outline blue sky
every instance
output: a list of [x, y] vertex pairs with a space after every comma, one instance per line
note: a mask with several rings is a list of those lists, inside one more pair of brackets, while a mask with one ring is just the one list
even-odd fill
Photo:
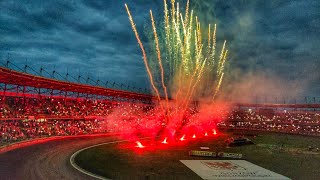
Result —
[[[93, 0], [87, 1], [73, 0], [41, 1], [18, 0], [14, 1], [0, 1], [0, 58], [3, 63], [9, 57], [10, 61], [22, 66], [27, 60], [29, 65], [35, 68], [42, 66], [49, 70], [54, 69], [64, 75], [67, 70], [76, 77], [80, 71], [83, 76], [89, 76], [94, 79], [98, 78], [104, 81], [113, 81], [143, 87], [148, 86], [148, 81], [140, 50], [133, 33], [125, 10], [124, 3], [128, 3], [140, 34], [143, 34], [144, 26], [150, 22], [148, 12], [150, 8], [158, 15], [162, 16], [163, 7], [162, 1], [130, 0]], [[278, 84], [284, 82], [283, 91], [273, 93], [295, 92], [291, 95], [320, 95], [320, 63], [319, 58], [320, 30], [320, 0], [283, 0], [279, 1], [269, 0], [256, 1], [252, 0], [191, 0], [191, 6], [195, 11], [202, 23], [218, 23], [218, 40], [222, 41], [226, 39], [229, 44], [230, 54], [225, 87], [233, 88], [248, 83], [252, 78], [254, 83], [261, 80], [261, 84], [266, 81], [272, 84], [272, 79], [277, 79], [273, 89]], [[186, 1], [179, 1], [184, 5]]]

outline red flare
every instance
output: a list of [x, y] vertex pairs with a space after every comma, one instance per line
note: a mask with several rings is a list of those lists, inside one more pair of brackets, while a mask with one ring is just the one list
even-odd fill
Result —
[[167, 140], [167, 136], [161, 143], [166, 144], [168, 144]]
[[205, 136], [208, 136], [207, 132], [205, 132]]
[[215, 129], [213, 129], [213, 134], [216, 135], [217, 133]]
[[134, 147], [144, 148], [146, 146], [144, 146], [140, 143], [142, 142], [136, 141], [137, 146]]
[[192, 137], [192, 138], [196, 138], [196, 137], [195, 133]]
[[185, 139], [184, 140], [185, 136], [184, 134], [180, 139], [182, 141], [186, 140]]

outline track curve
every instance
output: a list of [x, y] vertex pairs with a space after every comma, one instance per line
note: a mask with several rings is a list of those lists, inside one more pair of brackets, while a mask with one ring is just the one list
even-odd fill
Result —
[[60, 139], [21, 148], [0, 154], [0, 179], [6, 180], [15, 179], [13, 180], [20, 179], [69, 179], [71, 180], [76, 179], [95, 179], [78, 171], [72, 167], [69, 161], [70, 156], [79, 149], [93, 145], [106, 142], [110, 142], [116, 140], [116, 137], [106, 136], [100, 136], [94, 137], [84, 137], [65, 139]]

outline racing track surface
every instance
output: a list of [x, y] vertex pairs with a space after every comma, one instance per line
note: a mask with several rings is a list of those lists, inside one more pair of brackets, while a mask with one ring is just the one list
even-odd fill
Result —
[[0, 153], [0, 179], [7, 180], [17, 180], [15, 179], [22, 180], [47, 179], [51, 180], [58, 179], [94, 179], [78, 171], [72, 167], [69, 161], [70, 156], [79, 149], [92, 145], [105, 142], [110, 142], [116, 140], [116, 137], [106, 136], [101, 136], [96, 137], [79, 137], [75, 138], [63, 139], [54, 140], [17, 149], [4, 153]]

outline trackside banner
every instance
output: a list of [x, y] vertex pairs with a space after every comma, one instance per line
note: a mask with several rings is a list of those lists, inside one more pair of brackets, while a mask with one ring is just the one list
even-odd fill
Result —
[[195, 151], [189, 151], [189, 155], [192, 156], [203, 156], [212, 157], [216, 157], [217, 156], [216, 152], [204, 151], [197, 151], [193, 150]]
[[216, 179], [231, 180], [245, 180], [243, 179], [250, 180], [291, 180], [284, 176], [263, 168], [244, 160], [180, 160], [181, 162], [197, 174], [202, 178], [208, 180]]
[[218, 152], [217, 157], [233, 158], [241, 159], [242, 158], [242, 154], [234, 153], [228, 153], [222, 152]]
[[231, 153], [219, 152], [218, 153], [209, 151], [203, 151], [191, 150], [193, 151], [189, 151], [189, 155], [192, 156], [198, 156], [215, 157], [232, 158], [236, 159], [240, 159], [242, 158], [242, 154], [235, 153]]

